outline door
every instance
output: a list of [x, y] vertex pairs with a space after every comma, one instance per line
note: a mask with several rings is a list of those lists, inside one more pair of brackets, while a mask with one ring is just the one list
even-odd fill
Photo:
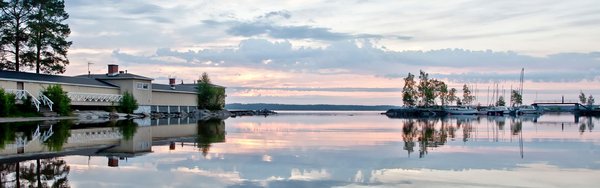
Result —
[[24, 90], [24, 83], [22, 82], [17, 82], [17, 89], [20, 90]]

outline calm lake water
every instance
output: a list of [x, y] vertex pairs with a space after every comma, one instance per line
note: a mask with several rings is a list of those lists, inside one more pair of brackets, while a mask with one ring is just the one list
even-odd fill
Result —
[[391, 119], [374, 112], [284, 112], [276, 116], [231, 118], [224, 121], [197, 121], [188, 119], [143, 120], [100, 123], [64, 121], [56, 123], [48, 122], [0, 124], [0, 177], [3, 187], [51, 186], [55, 185], [75, 187], [600, 187], [600, 135], [593, 127], [600, 123], [600, 118], [578, 117], [568, 113], [521, 117], [454, 116], [443, 119]]

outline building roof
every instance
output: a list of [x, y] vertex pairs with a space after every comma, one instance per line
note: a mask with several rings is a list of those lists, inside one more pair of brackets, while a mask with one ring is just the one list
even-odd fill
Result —
[[[179, 84], [182, 85], [192, 87], [197, 87], [197, 84], [195, 83], [193, 84]], [[218, 85], [212, 84], [208, 84], [215, 87], [225, 88], [226, 87]]]
[[196, 85], [178, 84], [177, 86], [176, 84], [174, 88], [171, 88], [171, 86], [166, 84], [152, 84], [152, 90], [162, 90], [169, 91], [188, 92], [197, 92], [197, 88]]
[[6, 71], [0, 70], [0, 80], [23, 80], [43, 82], [57, 83], [61, 83], [81, 85], [95, 86], [110, 87], [118, 87], [112, 84], [98, 80], [86, 77], [76, 77], [64, 76], [54, 75], [40, 74], [24, 72]]
[[154, 79], [150, 78], [134, 74], [126, 73], [120, 73], [115, 75], [101, 74], [81, 75], [76, 76], [76, 77], [80, 77], [93, 78], [103, 80], [112, 80], [129, 79], [148, 80], [152, 80]]

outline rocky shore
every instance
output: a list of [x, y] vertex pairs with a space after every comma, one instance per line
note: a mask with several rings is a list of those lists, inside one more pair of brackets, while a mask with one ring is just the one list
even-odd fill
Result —
[[186, 118], [191, 117], [199, 120], [218, 119], [226, 119], [232, 116], [230, 112], [226, 110], [212, 111], [203, 109], [188, 113], [184, 112], [172, 113], [161, 113], [139, 114], [130, 114], [120, 113], [101, 111], [77, 111], [73, 113], [78, 119], [86, 120], [103, 119], [108, 119], [145, 118], [147, 117], [156, 119], [167, 118]]
[[151, 118], [155, 119], [170, 118], [193, 118], [199, 120], [219, 119], [224, 120], [228, 118], [233, 116], [233, 114], [227, 110], [211, 111], [202, 109], [189, 113], [184, 112], [176, 113], [161, 113], [139, 114], [131, 114], [110, 112], [97, 110], [81, 111], [74, 111], [72, 116], [60, 116], [38, 117], [22, 117], [0, 118], [0, 123], [20, 122], [37, 121], [52, 121], [65, 120], [69, 119], [89, 123], [99, 122], [104, 122], [110, 120]]

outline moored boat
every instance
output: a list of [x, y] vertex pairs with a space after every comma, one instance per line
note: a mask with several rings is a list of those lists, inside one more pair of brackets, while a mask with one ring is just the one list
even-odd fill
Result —
[[497, 115], [501, 116], [505, 115], [509, 115], [510, 111], [507, 106], [497, 106], [489, 108], [486, 114], [489, 115], [493, 115], [493, 116]]
[[516, 111], [518, 115], [529, 114], [541, 114], [542, 112], [543, 111], [539, 110], [532, 106], [526, 105], [518, 107]]
[[450, 115], [474, 115], [478, 114], [478, 112], [477, 110], [470, 107], [459, 106], [456, 106], [452, 107], [445, 107], [444, 110]]

